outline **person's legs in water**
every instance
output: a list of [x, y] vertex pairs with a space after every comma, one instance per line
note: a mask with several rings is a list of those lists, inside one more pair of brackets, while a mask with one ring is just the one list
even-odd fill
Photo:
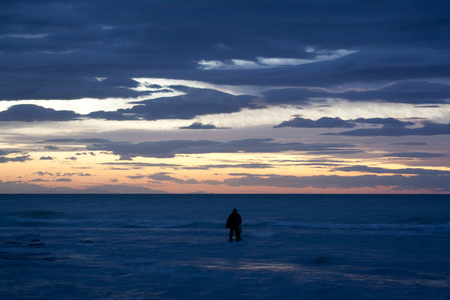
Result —
[[[233, 231], [234, 229], [233, 228], [229, 228], [230, 230], [229, 237], [230, 241], [233, 237]], [[237, 234], [237, 231], [236, 232]]]

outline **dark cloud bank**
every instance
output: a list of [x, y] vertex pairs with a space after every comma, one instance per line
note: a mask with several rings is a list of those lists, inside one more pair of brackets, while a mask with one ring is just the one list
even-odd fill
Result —
[[[2, 25], [0, 29], [0, 51], [1, 55], [0, 84], [3, 99], [72, 99], [84, 97], [135, 97], [143, 93], [127, 89], [136, 85], [132, 77], [148, 77], [192, 79], [225, 84], [242, 84], [327, 87], [331, 85], [362, 82], [395, 81], [429, 78], [446, 77], [450, 76], [450, 59], [449, 48], [450, 22], [447, 14], [450, 9], [449, 1], [430, 2], [425, 0], [373, 1], [239, 1], [134, 1], [130, 2], [94, 0], [44, 1], [23, 1], [3, 0], [0, 15]], [[442, 103], [449, 86], [434, 84], [417, 84], [401, 83], [370, 93], [346, 92], [340, 95], [349, 99], [382, 99], [389, 101], [412, 103]], [[297, 66], [255, 70], [201, 70], [198, 63], [202, 61], [229, 61], [233, 59], [256, 61], [258, 57], [315, 60], [340, 48], [359, 52], [335, 60]], [[287, 91], [284, 96], [267, 94], [268, 101], [291, 101], [286, 93], [297, 94], [296, 98], [327, 93], [308, 90]]]
[[244, 108], [258, 108], [252, 101], [253, 97], [249, 96], [236, 96], [212, 90], [202, 89], [191, 89], [189, 93], [181, 96], [153, 99], [140, 102], [132, 108], [128, 109], [123, 109], [113, 112], [93, 112], [87, 116], [91, 118], [97, 118], [111, 120], [137, 120], [141, 119], [146, 120], [171, 119], [191, 119], [197, 116], [201, 115], [221, 113], [231, 113], [238, 112]]
[[235, 153], [239, 152], [258, 153], [268, 153], [288, 151], [299, 151], [308, 152], [312, 151], [323, 152], [331, 151], [344, 152], [352, 149], [354, 145], [346, 143], [319, 143], [315, 144], [293, 143], [278, 143], [273, 141], [273, 139], [268, 138], [266, 139], [249, 139], [223, 142], [207, 140], [179, 140], [133, 143], [109, 143], [95, 144], [87, 146], [87, 150], [97, 150], [110, 151], [116, 155], [120, 155], [122, 159], [129, 159], [136, 156], [166, 158], [173, 157], [177, 154], [192, 154], [215, 153]]

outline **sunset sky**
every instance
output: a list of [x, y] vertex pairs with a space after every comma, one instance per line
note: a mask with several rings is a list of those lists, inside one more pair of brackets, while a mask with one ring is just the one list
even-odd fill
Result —
[[450, 2], [425, 0], [369, 1], [200, 0], [102, 1], [98, 0], [48, 1], [2, 0], [0, 13], [0, 193], [202, 193], [450, 193]]

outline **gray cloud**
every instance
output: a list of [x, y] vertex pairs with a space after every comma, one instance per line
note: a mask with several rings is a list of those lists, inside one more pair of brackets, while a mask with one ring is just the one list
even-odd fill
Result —
[[35, 179], [34, 179], [27, 181], [30, 182], [48, 182], [51, 180], [46, 180], [39, 178]]
[[53, 181], [60, 182], [72, 182], [72, 179], [68, 178], [59, 178]]
[[201, 115], [221, 113], [229, 113], [238, 112], [244, 108], [260, 108], [252, 103], [254, 97], [250, 96], [236, 96], [212, 90], [202, 89], [189, 89], [189, 93], [180, 96], [170, 97], [164, 97], [156, 99], [141, 101], [135, 106], [129, 109], [123, 109], [113, 112], [106, 112], [102, 111], [90, 113], [87, 117], [111, 120], [132, 120], [143, 119], [147, 120], [168, 119], [191, 119], [197, 116]]
[[50, 156], [44, 156], [39, 158], [41, 159], [39, 160], [53, 160], [54, 158]]
[[298, 117], [295, 118], [288, 121], [285, 121], [278, 125], [274, 126], [274, 128], [288, 127], [311, 128], [353, 128], [357, 125], [349, 121], [345, 121], [339, 118], [332, 118], [324, 117], [319, 119], [315, 121]]
[[53, 146], [49, 145], [47, 146], [45, 146], [44, 149], [49, 150], [60, 150], [60, 148], [58, 147]]
[[272, 168], [274, 167], [270, 164], [262, 163], [248, 163], [244, 164], [219, 164], [203, 165], [192, 167], [183, 167], [183, 169], [194, 170], [206, 170], [218, 168], [220, 169], [231, 168], [236, 168], [257, 169], [261, 169]]
[[130, 167], [134, 169], [137, 168], [149, 167], [168, 168], [177, 168], [183, 166], [178, 164], [157, 163], [150, 163], [130, 162], [109, 162], [107, 163], [101, 163], [101, 165], [112, 165], [114, 166], [119, 165], [127, 167]]
[[169, 175], [167, 175], [171, 173], [162, 172], [157, 173], [153, 174], [147, 176], [148, 178], [158, 182], [163, 181], [167, 181], [176, 183], [181, 184], [196, 184], [200, 183], [198, 181], [194, 179], [190, 179], [184, 180], [173, 177]]
[[39, 171], [37, 172], [32, 174], [38, 174], [36, 175], [42, 176], [46, 175], [53, 176], [53, 173]]
[[421, 146], [428, 145], [427, 143], [421, 142], [406, 142], [404, 143], [392, 143], [392, 145], [399, 145], [414, 146]]
[[262, 175], [242, 174], [241, 177], [225, 179], [222, 184], [233, 186], [265, 186], [295, 188], [305, 188], [309, 187], [318, 188], [338, 188], [342, 189], [355, 188], [376, 188], [381, 186], [390, 187], [394, 187], [399, 190], [411, 190], [426, 189], [438, 191], [450, 191], [448, 184], [449, 176], [438, 174], [433, 174], [421, 175], [410, 177], [398, 175], [385, 176], [373, 175], [351, 176], [325, 176], [307, 176], [303, 177], [280, 175]]
[[299, 117], [296, 117], [288, 121], [285, 121], [278, 125], [274, 126], [274, 128], [288, 127], [309, 128], [353, 128], [357, 126], [356, 123], [374, 124], [379, 125], [383, 125], [388, 128], [399, 127], [411, 126], [416, 123], [410, 122], [404, 122], [391, 118], [370, 118], [368, 119], [360, 118], [352, 120], [343, 120], [339, 118], [334, 118], [324, 117], [317, 120], [316, 121]]
[[378, 174], [392, 174], [415, 175], [450, 175], [450, 171], [436, 170], [425, 169], [419, 168], [415, 168], [393, 169], [389, 169], [377, 167], [370, 167], [362, 165], [355, 165], [357, 166], [339, 167], [334, 169], [334, 171], [355, 172], [375, 173]]
[[399, 127], [412, 126], [416, 124], [412, 122], [405, 122], [392, 118], [359, 118], [351, 121], [358, 123], [363, 123], [370, 124], [381, 125], [389, 127]]
[[26, 122], [43, 121], [65, 121], [77, 119], [80, 116], [72, 111], [55, 111], [54, 109], [44, 108], [40, 106], [29, 104], [23, 104], [19, 105], [16, 105], [9, 108], [5, 111], [0, 112], [0, 121], [22, 121]]
[[29, 155], [23, 155], [25, 156], [10, 157], [0, 156], [0, 163], [17, 162], [24, 162], [30, 160], [32, 160]]
[[357, 188], [368, 188], [391, 187], [397, 190], [417, 190], [424, 189], [433, 190], [437, 192], [448, 192], [450, 189], [446, 183], [450, 177], [448, 172], [428, 172], [423, 170], [419, 171], [411, 171], [416, 176], [388, 175], [373, 175], [351, 176], [324, 175], [316, 176], [301, 176], [283, 175], [267, 174], [263, 175], [240, 173], [228, 174], [236, 177], [227, 179], [222, 181], [214, 180], [209, 180], [199, 181], [192, 179], [184, 180], [172, 177], [166, 173], [156, 173], [148, 176], [149, 178], [158, 182], [172, 182], [180, 184], [200, 184], [238, 186], [265, 186], [285, 188], [317, 188], [321, 189], [334, 188], [342, 189]]
[[[65, 138], [61, 138], [59, 139], [47, 139], [41, 142], [42, 143], [107, 143], [112, 141], [106, 139], [90, 138], [79, 139]], [[53, 147], [51, 146], [46, 146], [49, 147]]]
[[[424, 0], [409, 0], [368, 2], [330, 1], [266, 1], [262, 4], [257, 1], [190, 1], [188, 6], [184, 1], [152, 1], [129, 4], [116, 2], [110, 5], [98, 0], [69, 0], [63, 5], [57, 0], [43, 2], [2, 1], [2, 27], [0, 31], [2, 62], [0, 87], [3, 99], [70, 99], [86, 97], [136, 96], [138, 92], [120, 87], [133, 87], [132, 77], [188, 78], [226, 84], [267, 84], [285, 86], [325, 86], [344, 83], [438, 77], [448, 76], [450, 67], [449, 42], [449, 22], [446, 14], [450, 5], [444, 0], [433, 6]], [[268, 70], [205, 71], [199, 70], [197, 62], [203, 60], [224, 60], [237, 59], [254, 61], [257, 57], [276, 58], [290, 58], [314, 60], [328, 49], [353, 49], [359, 52], [337, 60], [293, 67], [286, 67]], [[387, 97], [402, 98], [386, 90]], [[405, 98], [399, 101], [431, 101]], [[409, 96], [421, 98], [420, 91]], [[108, 78], [99, 82], [95, 77]], [[309, 51], [310, 46], [316, 47], [316, 51]]]
[[423, 126], [418, 128], [407, 128], [404, 126], [391, 126], [385, 125], [380, 128], [358, 129], [337, 133], [328, 133], [324, 135], [336, 135], [359, 136], [400, 136], [419, 135], [424, 136], [441, 135], [445, 135], [450, 134], [450, 124], [442, 124], [430, 122], [423, 122]]
[[377, 89], [357, 90], [359, 91], [351, 90], [340, 92], [336, 92], [321, 88], [295, 88], [275, 89], [264, 93], [264, 101], [275, 104], [289, 103], [290, 104], [304, 104], [314, 100], [312, 98], [340, 98], [355, 101], [370, 101], [379, 100], [387, 102], [400, 103], [422, 104], [427, 103], [447, 103], [450, 99], [450, 85], [425, 81], [412, 80], [410, 81], [401, 81], [395, 82]]
[[435, 153], [419, 152], [404, 152], [402, 153], [392, 153], [384, 155], [386, 157], [390, 157], [409, 158], [429, 158], [440, 157], [444, 157], [447, 155]]
[[81, 156], [86, 155], [96, 156], [97, 155], [93, 152], [88, 152], [90, 153], [84, 152], [80, 153], [76, 153], [77, 156]]
[[85, 177], [83, 176], [88, 176], [88, 177], [92, 175], [88, 173], [77, 172], [73, 172], [75, 173], [56, 173], [56, 176], [65, 176], [63, 177], [70, 176], [68, 177], [75, 176], [80, 176]]
[[224, 142], [204, 140], [190, 141], [192, 140], [179, 140], [135, 143], [112, 143], [94, 144], [87, 147], [90, 150], [98, 150], [111, 151], [115, 154], [125, 158], [129, 158], [138, 156], [149, 157], [157, 157], [164, 158], [173, 157], [177, 154], [225, 153], [236, 153], [241, 151], [251, 153], [273, 153], [287, 151], [300, 151], [304, 152], [313, 151], [345, 151], [354, 146], [346, 143], [319, 143], [315, 144], [293, 143], [279, 143], [273, 142], [273, 139], [248, 139]]
[[135, 180], [137, 179], [141, 179], [147, 177], [144, 175], [134, 175], [129, 176], [126, 176], [127, 178]]
[[200, 122], [195, 122], [188, 126], [178, 128], [181, 129], [201, 129], [205, 130], [214, 129], [225, 129], [223, 128], [219, 128], [212, 124], [203, 124]]

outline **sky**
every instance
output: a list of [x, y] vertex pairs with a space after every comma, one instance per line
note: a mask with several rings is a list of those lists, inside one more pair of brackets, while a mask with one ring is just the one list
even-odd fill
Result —
[[0, 193], [381, 193], [450, 193], [450, 33], [450, 1], [282, 0], [191, 0], [118, 1], [114, 0], [2, 0], [0, 17]]

